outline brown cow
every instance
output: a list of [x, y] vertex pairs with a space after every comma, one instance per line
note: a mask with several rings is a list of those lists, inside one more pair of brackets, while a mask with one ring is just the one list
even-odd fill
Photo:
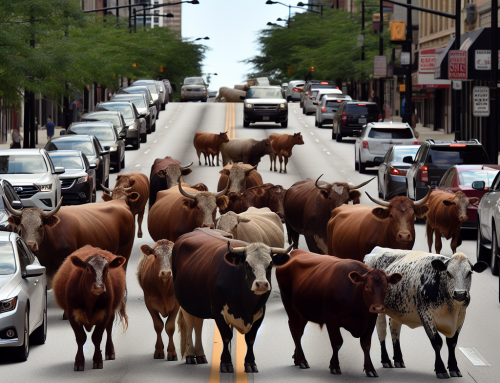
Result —
[[320, 176], [316, 181], [309, 179], [295, 183], [286, 193], [284, 203], [284, 212], [289, 244], [294, 243], [297, 250], [300, 234], [304, 235], [309, 251], [321, 254], [327, 254], [327, 225], [331, 215], [331, 211], [336, 208], [351, 201], [355, 204], [359, 204], [361, 193], [357, 190], [370, 182], [373, 178], [356, 186], [353, 186], [346, 183], [336, 182], [331, 184], [323, 181], [319, 181]]
[[266, 207], [268, 208], [279, 216], [283, 222], [284, 218], [285, 218], [283, 204], [285, 197], [286, 190], [280, 185], [275, 185], [268, 183], [263, 185], [250, 188], [241, 193], [233, 192], [229, 192], [227, 195], [229, 201], [227, 207], [223, 208], [220, 208], [220, 213], [222, 214], [232, 211], [238, 214], [247, 211], [249, 207], [262, 208]]
[[280, 173], [282, 172], [282, 168], [283, 158], [284, 157], [285, 164], [283, 173], [287, 173], [286, 167], [288, 162], [288, 158], [292, 156], [292, 149], [294, 145], [303, 145], [304, 143], [301, 133], [295, 133], [294, 135], [273, 133], [269, 137], [274, 152], [270, 154], [270, 159], [271, 163], [270, 170], [272, 170], [272, 166], [274, 161], [274, 171], [277, 171], [276, 164], [276, 158], [279, 157], [280, 167]]
[[123, 326], [123, 331], [126, 331], [128, 323], [125, 300], [126, 280], [125, 270], [123, 266], [126, 261], [124, 257], [115, 255], [110, 252], [87, 245], [77, 250], [66, 258], [54, 278], [54, 294], [57, 304], [68, 314], [68, 318], [75, 334], [78, 350], [75, 358], [74, 371], [83, 371], [85, 364], [83, 349], [87, 336], [85, 331], [90, 332], [95, 327], [91, 338], [95, 348], [93, 359], [93, 369], [103, 369], [103, 361], [100, 346], [105, 329], [107, 333], [105, 352], [105, 360], [115, 360], [115, 352], [112, 337], [113, 323], [117, 312]]
[[[167, 350], [167, 361], [176, 361], [177, 357], [173, 337], [175, 330], [175, 319], [179, 310], [179, 305], [175, 296], [173, 285], [171, 265], [172, 257], [172, 250], [174, 243], [167, 240], [160, 240], [151, 247], [143, 244], [140, 248], [142, 254], [137, 267], [137, 277], [140, 285], [143, 290], [145, 303], [148, 310], [153, 320], [155, 330], [157, 334], [157, 338], [154, 355], [154, 359], [165, 359], [164, 346], [161, 336], [164, 327], [169, 339]], [[168, 318], [164, 326], [162, 318]]]
[[243, 102], [246, 97], [246, 91], [237, 89], [233, 89], [226, 87], [220, 87], [218, 94], [214, 101], [215, 102], [222, 102], [222, 98], [224, 98], [224, 102], [239, 103], [243, 103]]
[[429, 207], [429, 212], [427, 216], [426, 227], [426, 232], [429, 249], [432, 253], [433, 235], [434, 230], [436, 241], [435, 245], [436, 253], [439, 254], [442, 248], [441, 234], [443, 234], [447, 240], [452, 238], [451, 247], [453, 254], [455, 254], [457, 247], [461, 245], [460, 231], [463, 222], [468, 220], [467, 211], [468, 206], [480, 200], [476, 197], [468, 198], [461, 190], [455, 193], [442, 190], [433, 190], [427, 203]]
[[125, 200], [135, 218], [137, 214], [138, 232], [138, 238], [142, 238], [142, 223], [146, 204], [148, 200], [149, 190], [149, 182], [146, 175], [142, 173], [129, 173], [127, 174], [121, 174], [117, 176], [116, 181], [115, 188], [111, 190], [101, 185], [104, 192], [101, 198], [105, 201], [120, 199]]
[[217, 191], [222, 191], [229, 181], [229, 191], [242, 192], [251, 187], [263, 185], [263, 181], [261, 176], [256, 169], [256, 166], [252, 166], [247, 164], [235, 163], [231, 162], [223, 168], [219, 173], [221, 174], [218, 185]]
[[153, 240], [167, 239], [174, 242], [180, 235], [190, 232], [199, 227], [205, 227], [214, 228], [215, 217], [217, 206], [221, 209], [225, 209], [228, 203], [228, 198], [224, 195], [227, 191], [228, 186], [222, 191], [217, 193], [205, 192], [200, 192], [184, 184], [178, 183], [178, 189], [171, 189], [159, 192], [157, 202], [149, 212], [148, 221], [148, 229]]
[[290, 255], [290, 261], [284, 265], [276, 268], [276, 275], [283, 303], [289, 319], [289, 328], [295, 344], [294, 364], [302, 369], [310, 368], [300, 342], [306, 325], [310, 321], [322, 326], [326, 324], [333, 352], [329, 367], [332, 374], [341, 374], [339, 359], [339, 350], [343, 343], [340, 327], [342, 327], [351, 333], [354, 337], [359, 338], [364, 355], [364, 371], [368, 377], [378, 377], [370, 357], [371, 340], [378, 314], [385, 312], [384, 301], [388, 285], [397, 283], [403, 276], [398, 273], [388, 275], [382, 270], [374, 269], [360, 262], [329, 257], [300, 250], [294, 250]]
[[229, 139], [226, 132], [222, 132], [218, 134], [206, 133], [207, 132], [196, 131], [193, 142], [195, 148], [199, 159], [199, 164], [201, 167], [201, 161], [200, 156], [203, 152], [205, 160], [205, 165], [207, 165], [207, 157], [208, 159], [208, 164], [211, 166], [215, 166], [214, 158], [217, 157], [217, 166], [219, 166], [219, 160], [220, 146], [222, 143], [229, 142]]
[[430, 186], [428, 193], [422, 200], [414, 202], [403, 196], [396, 196], [388, 202], [376, 200], [366, 193], [371, 200], [384, 207], [375, 207], [363, 205], [350, 206], [345, 204], [333, 210], [327, 227], [328, 237], [328, 254], [341, 258], [346, 258], [363, 261], [365, 255], [370, 253], [375, 246], [397, 249], [409, 250], [413, 248], [415, 240], [415, 218], [424, 218], [430, 209], [425, 205], [431, 193]]
[[271, 154], [273, 151], [270, 140], [266, 139], [259, 141], [249, 138], [240, 138], [236, 139], [231, 139], [229, 142], [221, 144], [220, 149], [223, 161], [223, 166], [226, 166], [230, 161], [237, 162], [242, 162], [254, 166], [258, 164], [263, 156]]

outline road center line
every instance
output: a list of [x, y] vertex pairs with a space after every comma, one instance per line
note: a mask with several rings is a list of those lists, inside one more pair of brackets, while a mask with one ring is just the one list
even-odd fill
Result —
[[214, 332], [213, 343], [212, 356], [210, 374], [209, 383], [220, 383], [220, 366], [219, 364], [220, 360], [220, 356], [222, 352], [222, 341], [221, 336], [216, 324], [214, 326]]
[[235, 370], [236, 374], [235, 379], [235, 383], [248, 383], [247, 375], [244, 369], [244, 360], [246, 353], [246, 343], [244, 335], [236, 331], [236, 353]]

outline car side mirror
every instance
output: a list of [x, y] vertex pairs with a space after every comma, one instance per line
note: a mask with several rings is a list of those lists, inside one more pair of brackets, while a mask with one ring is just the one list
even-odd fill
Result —
[[31, 277], [35, 277], [42, 276], [45, 272], [46, 268], [44, 266], [32, 264], [33, 265], [27, 265], [25, 271], [23, 271], [22, 276], [24, 278]]
[[66, 130], [62, 129], [64, 130], [61, 130], [59, 134], [62, 135], [66, 135]]
[[149, 104], [152, 105], [154, 104], [154, 101], [152, 100], [150, 100]]
[[21, 210], [23, 209], [23, 205], [21, 201], [17, 200], [13, 200], [10, 204], [13, 209], [17, 210]]
[[142, 125], [144, 123], [145, 119], [141, 117], [139, 119], [140, 124]]
[[110, 150], [110, 146], [104, 146], [105, 151], [109, 151]]
[[63, 167], [55, 167], [54, 170], [55, 170], [55, 174], [61, 174], [65, 173], [65, 168]]
[[[110, 154], [110, 151], [109, 150], [105, 150], [101, 152], [101, 155], [106, 155]], [[110, 147], [106, 147], [104, 148], [108, 148]]]
[[471, 186], [472, 186], [473, 189], [480, 191], [484, 191], [486, 186], [485, 181], [474, 181]]
[[90, 163], [89, 166], [90, 169], [96, 169], [97, 168], [97, 164], [95, 163]]
[[407, 156], [403, 158], [403, 161], [404, 163], [413, 164], [413, 161], [412, 156]]

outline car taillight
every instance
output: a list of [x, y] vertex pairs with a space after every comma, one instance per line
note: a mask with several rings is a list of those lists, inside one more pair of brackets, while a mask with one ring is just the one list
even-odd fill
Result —
[[428, 173], [428, 168], [427, 166], [423, 166], [420, 170], [420, 181], [423, 182], [429, 182]]
[[390, 172], [391, 175], [406, 176], [407, 171], [405, 170], [400, 170], [396, 168], [389, 168], [391, 169]]
[[379, 114], [378, 121], [381, 122], [382, 120], [382, 114]]
[[326, 112], [326, 107], [322, 107], [321, 110], [322, 112]]
[[300, 89], [299, 89], [295, 87], [294, 86], [293, 91], [298, 92], [300, 92]]
[[344, 112], [344, 114], [343, 112], [341, 116], [342, 120], [342, 124], [345, 126], [347, 123], [347, 113]]
[[415, 141], [414, 144], [415, 145], [420, 145], [420, 142], [419, 141]]
[[365, 139], [362, 143], [364, 149], [368, 149], [369, 148], [368, 143]]

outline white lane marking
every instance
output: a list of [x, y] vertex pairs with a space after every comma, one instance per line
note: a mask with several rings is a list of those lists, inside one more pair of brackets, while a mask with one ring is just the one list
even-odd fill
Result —
[[135, 167], [140, 167], [141, 165], [140, 164], [136, 164]]
[[167, 126], [163, 127], [166, 129], [169, 127]]
[[330, 152], [327, 152], [328, 155], [330, 155]]
[[470, 361], [474, 366], [481, 366], [485, 367], [487, 366], [491, 366], [481, 354], [474, 348], [458, 347], [462, 352]]
[[317, 142], [319, 143], [320, 142], [317, 138], [316, 141]]
[[157, 140], [155, 140], [154, 139], [153, 144], [157, 143]]
[[305, 127], [308, 127], [308, 125], [305, 125]]
[[324, 151], [326, 151], [326, 148], [323, 148]]
[[146, 154], [150, 151], [150, 150], [151, 149], [147, 149], [147, 151], [143, 153]]
[[309, 133], [312, 135], [314, 135], [314, 133], [312, 132]]

